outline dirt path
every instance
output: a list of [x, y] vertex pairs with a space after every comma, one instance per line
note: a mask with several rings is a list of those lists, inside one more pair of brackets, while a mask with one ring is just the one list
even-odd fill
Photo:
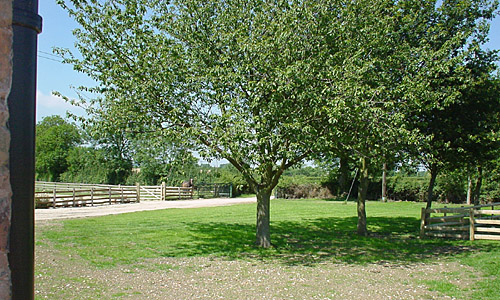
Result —
[[432, 264], [428, 263], [399, 264], [383, 263], [362, 265], [327, 262], [314, 266], [288, 265], [277, 262], [246, 259], [237, 260], [217, 257], [169, 257], [154, 259], [146, 259], [138, 264], [114, 267], [106, 269], [93, 267], [79, 257], [62, 253], [46, 244], [37, 247], [36, 299], [95, 299], [110, 300], [119, 299], [142, 300], [146, 299], [179, 300], [203, 299], [208, 300], [220, 299], [231, 300], [345, 300], [385, 300], [389, 299], [456, 300], [461, 299], [444, 295], [428, 288], [426, 281], [446, 282], [451, 286], [466, 288], [470, 287], [481, 278], [472, 278], [473, 270], [453, 262], [438, 261]]
[[52, 220], [58, 219], [77, 218], [100, 216], [126, 213], [140, 211], [158, 210], [172, 208], [186, 208], [207, 207], [222, 206], [246, 203], [252, 203], [256, 202], [256, 198], [226, 198], [204, 199], [192, 200], [170, 201], [143, 201], [139, 203], [135, 203], [111, 205], [106, 205], [70, 208], [44, 209], [35, 209], [35, 221]]

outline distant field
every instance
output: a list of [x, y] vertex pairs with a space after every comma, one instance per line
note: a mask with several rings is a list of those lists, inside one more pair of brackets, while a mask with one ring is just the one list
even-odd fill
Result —
[[421, 203], [399, 202], [367, 202], [368, 227], [371, 233], [370, 237], [356, 236], [356, 205], [350, 201], [346, 206], [343, 202], [320, 200], [273, 200], [271, 207], [272, 241], [275, 248], [264, 250], [253, 247], [255, 235], [255, 205], [186, 209], [174, 209], [44, 223], [37, 223], [36, 246], [36, 283], [37, 299], [215, 299], [364, 299], [388, 299], [388, 295], [395, 299], [443, 299], [447, 296], [459, 299], [500, 299], [500, 243], [483, 241], [456, 241], [437, 239], [419, 240], [418, 235]]

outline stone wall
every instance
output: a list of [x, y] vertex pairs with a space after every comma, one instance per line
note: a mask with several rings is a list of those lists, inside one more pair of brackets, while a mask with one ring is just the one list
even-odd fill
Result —
[[0, 0], [0, 299], [11, 299], [11, 288], [10, 271], [8, 263], [8, 246], [10, 223], [11, 201], [11, 193], [8, 164], [9, 162], [9, 155], [10, 135], [6, 125], [8, 118], [8, 113], [7, 98], [10, 91], [12, 75], [12, 0]]

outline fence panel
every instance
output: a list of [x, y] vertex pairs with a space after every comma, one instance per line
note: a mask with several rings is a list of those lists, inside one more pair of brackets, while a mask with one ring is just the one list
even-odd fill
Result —
[[479, 210], [473, 209], [470, 214], [471, 222], [471, 230], [470, 228], [471, 236], [471, 240], [481, 239], [492, 240], [500, 240], [500, 210]]
[[140, 202], [140, 192], [136, 186], [128, 186], [98, 185], [84, 184], [35, 182], [35, 208], [47, 208], [89, 206], [104, 204], [112, 204]]
[[227, 197], [231, 198], [232, 196], [232, 185], [230, 184], [205, 184], [203, 183], [196, 186], [196, 190], [195, 194], [196, 194], [198, 198], [210, 198]]
[[35, 208], [46, 208], [88, 206], [107, 204], [115, 204], [135, 202], [139, 202], [142, 200], [159, 201], [193, 199], [193, 187], [167, 187], [164, 183], [160, 186], [141, 186], [138, 184], [134, 186], [111, 185], [95, 184], [67, 183], [53, 182], [35, 182]]
[[447, 237], [473, 240], [477, 239], [500, 240], [500, 210], [495, 210], [495, 207], [500, 208], [500, 203], [492, 203], [488, 204], [467, 207], [453, 208], [448, 208], [428, 209], [422, 208], [421, 217], [421, 222], [420, 237], [428, 236], [433, 237]]
[[192, 199], [193, 197], [193, 188], [191, 187], [164, 187], [164, 199], [167, 200], [179, 200]]

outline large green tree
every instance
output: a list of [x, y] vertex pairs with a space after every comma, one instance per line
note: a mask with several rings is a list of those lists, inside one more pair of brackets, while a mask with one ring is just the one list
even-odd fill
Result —
[[[72, 0], [61, 4], [82, 27], [75, 31], [81, 59], [64, 50], [58, 50], [78, 70], [88, 74], [99, 83], [100, 87], [87, 89], [101, 95], [90, 105], [99, 111], [98, 116], [106, 115], [106, 124], [128, 131], [163, 131], [187, 142], [204, 157], [225, 158], [240, 172], [257, 196], [257, 246], [270, 247], [270, 195], [284, 171], [311, 155], [314, 151], [343, 149], [358, 156], [363, 167], [362, 187], [367, 185], [369, 161], [380, 155], [387, 155], [399, 150], [403, 140], [415, 141], [423, 133], [416, 127], [409, 126], [406, 119], [421, 111], [428, 111], [455, 99], [456, 90], [446, 83], [461, 80], [464, 71], [460, 63], [475, 33], [484, 32], [477, 21], [492, 15], [493, 9], [490, 1], [417, 1], [373, 0], [350, 1], [332, 0], [272, 1], [264, 0], [224, 1], [178, 0], [174, 1]], [[363, 189], [358, 204], [359, 219], [358, 232], [366, 235]]]
[[66, 171], [69, 165], [67, 159], [70, 151], [81, 142], [80, 134], [78, 128], [73, 124], [59, 116], [49, 116], [42, 119], [36, 126], [36, 145], [35, 151], [36, 163], [35, 167], [37, 180], [41, 180], [58, 181], [62, 173]]
[[163, 130], [192, 142], [195, 150], [205, 157], [225, 158], [241, 173], [257, 196], [257, 246], [270, 247], [270, 196], [284, 170], [298, 163], [312, 153], [315, 144], [320, 143], [325, 127], [319, 125], [323, 108], [317, 102], [321, 82], [313, 75], [327, 57], [320, 55], [324, 49], [317, 31], [325, 30], [324, 24], [340, 21], [326, 18], [329, 9], [337, 6], [337, 0], [325, 5], [319, 1], [221, 1], [182, 0], [169, 2], [140, 0], [132, 1], [115, 0], [111, 1], [70, 1], [72, 6], [61, 3], [82, 27], [75, 31], [81, 60], [66, 53], [66, 62], [72, 63], [77, 70], [87, 73], [101, 85], [92, 90], [101, 94], [94, 106], [121, 114], [126, 113], [136, 128]]
[[347, 52], [340, 52], [338, 43], [331, 38], [328, 47], [332, 54], [340, 63], [328, 61], [324, 73], [325, 80], [330, 78], [332, 73], [342, 73], [343, 84], [332, 84], [327, 91], [326, 105], [329, 115], [334, 117], [329, 119], [331, 125], [337, 128], [327, 146], [331, 149], [330, 153], [337, 153], [345, 162], [346, 154], [354, 161], [359, 161], [359, 181], [357, 208], [358, 214], [357, 232], [361, 235], [367, 235], [365, 203], [369, 181], [370, 170], [375, 163], [382, 164], [384, 156], [395, 157], [402, 149], [402, 141], [415, 139], [416, 134], [405, 126], [407, 113], [412, 109], [412, 101], [407, 94], [416, 90], [414, 78], [416, 72], [410, 69], [419, 63], [415, 54], [422, 50], [421, 46], [411, 44], [406, 37], [408, 23], [414, 25], [418, 24], [418, 10], [422, 1], [407, 1], [401, 2], [389, 0], [385, 1], [359, 1], [347, 2], [339, 13], [344, 26], [337, 29], [343, 37], [341, 47], [346, 48]]
[[[477, 178], [475, 182], [472, 195], [476, 204], [478, 203], [482, 179], [482, 168], [491, 160], [495, 159], [500, 145], [498, 138], [500, 128], [498, 121], [500, 114], [500, 101], [498, 80], [491, 78], [489, 71], [479, 71], [476, 66], [468, 66], [477, 70], [471, 70], [472, 75], [468, 86], [462, 89], [459, 97], [452, 103], [448, 104], [442, 109], [437, 108], [424, 115], [422, 132], [427, 133], [431, 138], [429, 142], [423, 144], [421, 158], [430, 166], [431, 176], [431, 183], [428, 189], [427, 207], [430, 209], [433, 197], [434, 180], [441, 170], [453, 171], [458, 169], [466, 171], [469, 175], [476, 173]], [[495, 68], [493, 63], [490, 67]]]
[[433, 198], [433, 190], [438, 173], [444, 169], [467, 168], [471, 165], [476, 165], [485, 160], [490, 149], [496, 147], [493, 142], [491, 133], [497, 131], [498, 102], [491, 79], [492, 72], [497, 68], [494, 62], [497, 58], [497, 51], [485, 50], [481, 49], [487, 39], [489, 31], [488, 21], [494, 16], [498, 7], [498, 1], [455, 1], [449, 0], [442, 3], [436, 11], [436, 16], [428, 22], [433, 30], [422, 30], [416, 38], [428, 40], [428, 48], [444, 55], [436, 62], [429, 63], [432, 76], [420, 79], [426, 90], [415, 103], [419, 106], [409, 118], [409, 126], [417, 130], [421, 137], [416, 146], [412, 146], [410, 151], [416, 159], [424, 163], [430, 171], [430, 179], [427, 195], [427, 207], [430, 208]]
[[[418, 157], [424, 148], [435, 149], [427, 127], [429, 120], [435, 120], [436, 111], [452, 111], [448, 108], [461, 100], [464, 90], [475, 85], [469, 64], [473, 61], [480, 65], [491, 65], [492, 53], [478, 51], [488, 32], [487, 21], [492, 18], [497, 7], [496, 1], [457, 1], [453, 0], [399, 1], [388, 0], [384, 1], [363, 1], [347, 2], [339, 13], [344, 25], [340, 30], [344, 47], [348, 48], [347, 52], [337, 51], [338, 43], [332, 41], [329, 45], [333, 55], [340, 63], [329, 61], [325, 68], [326, 78], [333, 73], [341, 73], [345, 84], [332, 84], [328, 90], [327, 107], [330, 114], [337, 117], [342, 110], [343, 118], [331, 117], [330, 122], [340, 130], [332, 131], [334, 135], [330, 147], [348, 150], [360, 160], [360, 179], [358, 203], [358, 234], [367, 235], [365, 204], [370, 165], [383, 163], [384, 157], [402, 157], [406, 149], [411, 148]], [[424, 125], [419, 127], [415, 123]]]

